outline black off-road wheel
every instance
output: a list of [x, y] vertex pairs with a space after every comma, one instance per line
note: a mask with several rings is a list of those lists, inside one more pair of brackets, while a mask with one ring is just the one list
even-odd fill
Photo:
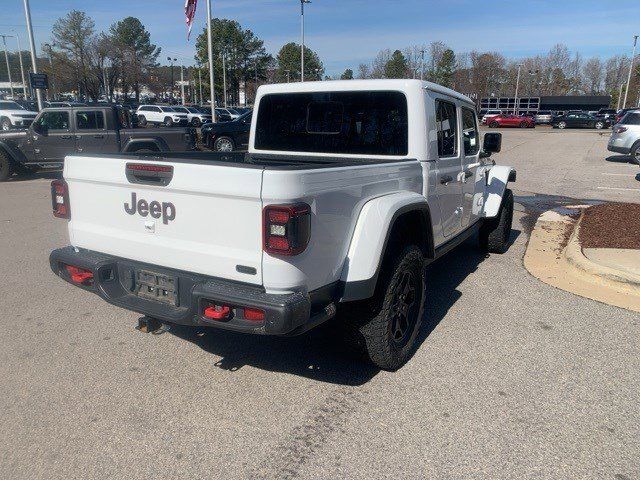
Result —
[[146, 127], [147, 125], [147, 120], [145, 116], [143, 115], [139, 115], [138, 118], [138, 125], [141, 127]]
[[495, 128], [499, 127], [499, 126], [498, 122], [492, 121], [491, 123], [490, 121], [489, 127], [491, 128]]
[[345, 305], [338, 320], [343, 328], [348, 345], [353, 348], [375, 366], [384, 370], [395, 371], [404, 365], [413, 354], [424, 311], [425, 292], [424, 259], [422, 251], [416, 246], [405, 247], [395, 258], [389, 258], [388, 263], [380, 273], [375, 295], [371, 300]]
[[8, 156], [5, 152], [0, 149], [0, 182], [6, 181], [13, 173], [13, 166]]
[[170, 117], [166, 117], [163, 122], [164, 126], [167, 127], [171, 127], [173, 125], [173, 121]]
[[496, 218], [486, 220], [480, 228], [479, 237], [480, 246], [483, 251], [493, 253], [505, 253], [508, 249], [512, 226], [514, 203], [512, 190], [506, 189], [503, 198], [499, 212]]

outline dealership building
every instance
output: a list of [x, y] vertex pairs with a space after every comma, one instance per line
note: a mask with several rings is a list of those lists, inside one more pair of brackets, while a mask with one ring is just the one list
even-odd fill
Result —
[[557, 114], [572, 110], [589, 111], [597, 111], [601, 109], [610, 107], [611, 100], [611, 96], [542, 96], [538, 97], [521, 97], [517, 99], [517, 107], [515, 97], [493, 97], [480, 99], [480, 113], [483, 114], [488, 110], [501, 110], [505, 112], [512, 112], [516, 111], [520, 114], [529, 113], [536, 113], [539, 111], [551, 111]]

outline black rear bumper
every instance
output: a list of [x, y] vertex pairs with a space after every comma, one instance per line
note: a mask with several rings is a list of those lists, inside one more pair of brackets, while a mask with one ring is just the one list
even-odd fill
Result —
[[[70, 246], [55, 250], [50, 255], [50, 265], [54, 273], [70, 283], [98, 295], [111, 304], [171, 323], [192, 326], [208, 326], [240, 332], [269, 335], [293, 335], [302, 333], [332, 317], [336, 310], [331, 302], [322, 306], [312, 305], [311, 295], [300, 293], [280, 295], [268, 294], [260, 287], [212, 278], [197, 274], [159, 267], [86, 250], [77, 250]], [[176, 305], [146, 299], [135, 294], [135, 272], [141, 269], [148, 270], [177, 279]], [[233, 307], [247, 307], [265, 310], [265, 320], [260, 322], [245, 320], [239, 316], [232, 315], [230, 319], [223, 321], [209, 320], [202, 315], [204, 306], [211, 303], [229, 305]], [[65, 268], [65, 264], [93, 271], [93, 284], [88, 286], [73, 283]]]

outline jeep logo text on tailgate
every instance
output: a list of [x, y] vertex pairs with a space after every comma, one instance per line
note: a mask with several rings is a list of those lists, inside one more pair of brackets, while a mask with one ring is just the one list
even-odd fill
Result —
[[173, 204], [169, 202], [165, 202], [151, 201], [150, 203], [143, 199], [137, 200], [137, 194], [132, 191], [131, 203], [129, 204], [125, 202], [124, 205], [125, 212], [130, 215], [140, 214], [143, 218], [149, 215], [153, 218], [157, 219], [161, 217], [165, 225], [176, 218], [176, 210]]

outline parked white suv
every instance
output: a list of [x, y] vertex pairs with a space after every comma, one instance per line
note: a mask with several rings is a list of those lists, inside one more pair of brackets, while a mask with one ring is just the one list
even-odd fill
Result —
[[136, 114], [138, 118], [138, 122], [140, 126], [146, 126], [147, 124], [164, 125], [169, 127], [175, 124], [184, 125], [189, 124], [187, 114], [175, 111], [173, 107], [160, 105], [142, 105], [137, 108]]
[[180, 106], [173, 106], [172, 108], [178, 113], [186, 114], [189, 124], [195, 127], [198, 127], [204, 123], [208, 123], [212, 121], [212, 117], [211, 113], [205, 113], [194, 107]]
[[489, 119], [495, 116], [502, 115], [504, 111], [495, 109], [491, 109], [486, 111], [486, 112], [482, 117], [481, 122], [483, 125], [487, 124]]
[[640, 110], [628, 111], [622, 118], [619, 123], [614, 126], [612, 134], [608, 143], [608, 150], [613, 152], [631, 156], [636, 163], [640, 164]]
[[0, 130], [7, 131], [16, 128], [28, 128], [31, 124], [37, 115], [37, 112], [33, 112], [25, 109], [20, 105], [13, 101], [8, 101], [0, 100]]
[[211, 327], [261, 335], [295, 335], [308, 330], [339, 314], [338, 326], [355, 349], [362, 350], [377, 367], [394, 371], [412, 356], [427, 303], [440, 300], [426, 297], [425, 267], [476, 233], [483, 251], [505, 252], [510, 243], [514, 196], [506, 185], [516, 177], [515, 170], [488, 160], [490, 153], [500, 151], [500, 133], [486, 133], [482, 150], [474, 103], [467, 97], [441, 86], [417, 80], [352, 80], [271, 85], [259, 87], [247, 154], [231, 152], [178, 155], [169, 153], [148, 158], [125, 156], [68, 156], [64, 164], [64, 179], [52, 182], [53, 215], [67, 219], [71, 245], [50, 253], [51, 270], [68, 282], [102, 297], [105, 301], [147, 315], [146, 329], [158, 327], [159, 322]]

